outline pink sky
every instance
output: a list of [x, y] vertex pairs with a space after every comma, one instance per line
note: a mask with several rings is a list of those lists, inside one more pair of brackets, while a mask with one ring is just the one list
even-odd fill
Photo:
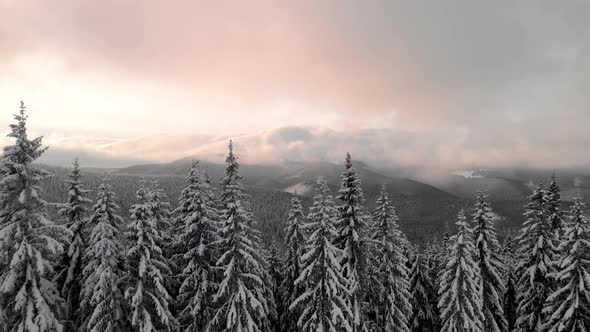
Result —
[[[100, 153], [119, 158], [167, 161], [195, 154], [214, 158], [229, 136], [243, 141], [244, 157], [252, 162], [272, 162], [284, 159], [334, 159], [341, 151], [350, 150], [362, 159], [403, 164], [440, 166], [536, 164], [549, 167], [586, 165], [590, 160], [585, 151], [590, 140], [588, 87], [590, 44], [586, 37], [590, 31], [589, 5], [579, 0], [560, 5], [550, 1], [523, 1], [510, 6], [481, 1], [420, 2], [370, 1], [169, 1], [55, 1], [7, 0], [0, 2], [0, 126], [6, 131], [21, 98], [29, 106], [32, 131], [46, 136], [46, 142], [56, 149]], [[286, 131], [289, 137], [276, 140]]]

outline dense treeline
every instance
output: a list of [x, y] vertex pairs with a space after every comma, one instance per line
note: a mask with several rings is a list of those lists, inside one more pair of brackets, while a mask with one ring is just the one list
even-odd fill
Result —
[[[45, 152], [41, 138], [30, 139], [27, 135], [25, 108], [23, 104], [9, 134], [15, 144], [4, 147], [0, 168], [0, 331], [356, 331], [587, 331], [590, 327], [590, 224], [581, 199], [577, 199], [569, 211], [564, 210], [555, 176], [534, 190], [525, 208], [523, 225], [516, 237], [506, 236], [501, 242], [496, 231], [497, 215], [483, 192], [476, 197], [475, 203], [459, 211], [454, 227], [447, 227], [440, 238], [420, 246], [413, 244], [404, 233], [394, 203], [385, 186], [368, 204], [351, 157], [347, 154], [339, 188], [330, 188], [324, 178], [318, 179], [313, 200], [302, 202], [300, 197], [284, 194], [281, 200], [290, 199], [289, 205], [273, 206], [276, 196], [262, 192], [258, 210], [251, 207], [252, 195], [243, 188], [239, 162], [230, 140], [225, 173], [217, 187], [195, 161], [184, 179], [174, 178], [164, 186], [152, 178], [116, 177], [93, 180], [81, 173], [77, 159], [65, 183], [57, 185], [32, 163]], [[42, 199], [44, 185], [62, 191], [63, 203], [50, 205]], [[281, 218], [283, 222], [259, 226], [258, 217]]]

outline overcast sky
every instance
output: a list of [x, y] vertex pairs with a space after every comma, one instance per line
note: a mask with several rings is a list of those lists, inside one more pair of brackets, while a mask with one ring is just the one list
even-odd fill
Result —
[[[347, 149], [358, 159], [385, 164], [446, 167], [489, 166], [564, 167], [590, 165], [590, 1], [366, 1], [346, 0], [240, 1], [38, 0], [0, 0], [0, 131], [4, 136], [22, 98], [29, 108], [31, 131], [45, 136], [56, 157], [68, 158], [68, 152], [105, 155], [120, 159], [166, 161], [193, 155], [214, 159], [223, 154], [228, 137], [233, 137], [244, 160], [248, 162], [274, 162], [284, 160], [339, 160]], [[10, 141], [1, 137], [0, 146]]]

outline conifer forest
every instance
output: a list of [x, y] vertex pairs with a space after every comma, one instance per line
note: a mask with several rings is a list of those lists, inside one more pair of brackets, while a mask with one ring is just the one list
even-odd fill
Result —
[[[316, 179], [310, 194], [265, 191], [245, 185], [235, 141], [228, 139], [222, 176], [210, 174], [202, 161], [194, 160], [176, 177], [132, 176], [114, 172], [84, 170], [84, 160], [71, 155], [72, 165], [67, 171], [36, 162], [48, 150], [41, 137], [31, 137], [27, 130], [28, 112], [23, 102], [7, 132], [11, 143], [4, 146], [0, 163], [0, 332], [117, 332], [121, 331], [260, 332], [354, 332], [377, 331], [406, 332], [590, 332], [590, 223], [582, 196], [568, 203], [562, 201], [558, 172], [532, 188], [518, 215], [510, 217], [510, 227], [499, 225], [495, 207], [485, 190], [453, 207], [453, 214], [445, 225], [419, 229], [403, 218], [397, 196], [389, 194], [394, 184], [385, 182], [374, 194], [366, 195], [355, 159], [349, 154], [343, 155], [340, 174], [324, 174]], [[333, 186], [327, 179], [339, 175], [339, 185]]]

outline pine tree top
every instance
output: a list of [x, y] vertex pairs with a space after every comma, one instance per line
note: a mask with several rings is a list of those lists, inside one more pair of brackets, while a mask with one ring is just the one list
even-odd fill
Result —
[[373, 239], [394, 235], [393, 232], [399, 232], [399, 227], [398, 223], [399, 219], [394, 208], [391, 203], [385, 184], [384, 183], [376, 200], [375, 211], [373, 215], [374, 225], [374, 230]]
[[456, 223], [458, 230], [457, 235], [453, 236], [455, 239], [454, 243], [457, 245], [461, 245], [465, 243], [469, 239], [466, 239], [466, 234], [470, 233], [469, 232], [469, 228], [466, 217], [463, 209], [459, 213], [457, 222]]
[[108, 183], [110, 178], [104, 178], [97, 189], [97, 194], [96, 201], [92, 209], [94, 213], [91, 218], [94, 222], [107, 222], [113, 225], [120, 225], [124, 223], [123, 218], [116, 213], [120, 206], [115, 202], [116, 196], [112, 189], [111, 185]]
[[[27, 122], [26, 108], [23, 102], [21, 100], [20, 113], [13, 116], [17, 123], [15, 124], [10, 124], [11, 131], [7, 136], [15, 139], [15, 143], [12, 145], [8, 145], [3, 148], [2, 164], [3, 168], [11, 168], [17, 165], [27, 165], [40, 157], [49, 147], [42, 148], [42, 136], [36, 138], [31, 140], [28, 139], [27, 130], [26, 126]], [[6, 169], [5, 172], [11, 174], [10, 169]], [[19, 166], [20, 170], [23, 166]]]
[[496, 235], [493, 211], [485, 193], [486, 192], [480, 191], [477, 196], [474, 211], [472, 215], [473, 231], [475, 238], [475, 243], [480, 251], [496, 250], [499, 246]]
[[239, 167], [238, 159], [235, 155], [233, 151], [233, 142], [234, 141], [230, 140], [228, 146], [228, 154], [226, 158], [226, 177], [224, 180], [224, 184], [229, 181], [236, 180], [240, 180], [241, 178], [238, 171]]
[[[584, 213], [586, 205], [583, 201], [581, 196], [579, 196], [574, 198], [574, 203], [570, 212], [570, 217], [566, 228], [564, 237], [559, 247], [559, 251], [563, 252], [567, 255], [577, 255], [590, 258], [590, 234], [590, 222]], [[573, 244], [579, 241], [580, 245], [575, 245]], [[567, 261], [567, 256], [562, 258]], [[590, 260], [586, 263], [590, 266]], [[563, 260], [561, 264], [565, 264]], [[568, 250], [563, 250], [567, 248]]]
[[[291, 205], [288, 213], [287, 222], [287, 241], [290, 242], [294, 241], [299, 242], [302, 240], [302, 228], [306, 222], [306, 218], [303, 212], [303, 208], [300, 199], [295, 196], [291, 200]], [[297, 238], [291, 238], [295, 236]]]
[[[362, 204], [364, 200], [363, 193], [361, 187], [361, 183], [352, 164], [351, 156], [348, 152], [346, 156], [345, 169], [341, 176], [341, 187], [339, 190], [339, 194], [338, 198], [346, 205], [354, 206], [356, 208]], [[346, 209], [343, 213], [350, 213]]]
[[561, 212], [561, 196], [560, 192], [561, 190], [557, 182], [556, 176], [554, 173], [549, 180], [549, 184], [547, 188], [544, 193], [543, 202], [546, 208], [551, 228], [555, 235], [556, 239], [559, 237], [564, 227], [564, 221]]

